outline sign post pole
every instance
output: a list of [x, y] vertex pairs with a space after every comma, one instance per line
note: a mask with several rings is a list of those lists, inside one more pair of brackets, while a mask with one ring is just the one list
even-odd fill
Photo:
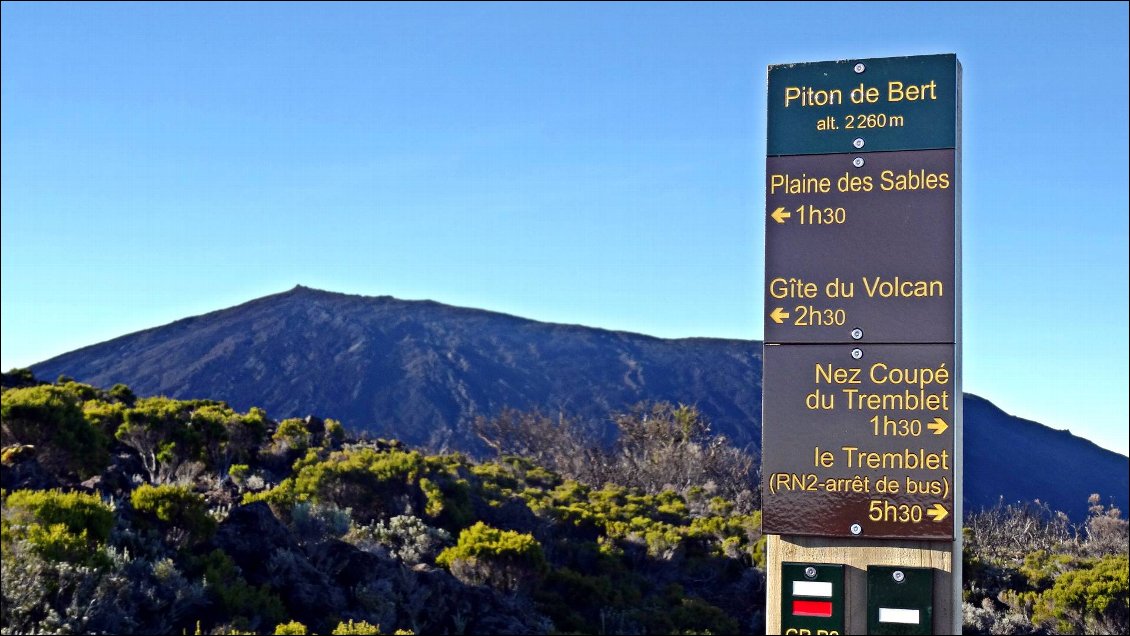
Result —
[[961, 196], [960, 64], [953, 54], [781, 65], [769, 67], [766, 178], [765, 337], [763, 387], [763, 530], [768, 537], [768, 633], [960, 633], [962, 483], [960, 206]]

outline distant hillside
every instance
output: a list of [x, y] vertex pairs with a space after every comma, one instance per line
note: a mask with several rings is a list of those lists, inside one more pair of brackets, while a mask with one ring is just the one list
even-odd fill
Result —
[[[287, 292], [114, 339], [33, 365], [36, 376], [50, 380], [62, 374], [102, 387], [124, 382], [140, 395], [163, 394], [179, 398], [204, 397], [223, 399], [241, 411], [258, 404], [278, 418], [313, 413], [339, 419], [353, 428], [438, 448], [476, 450], [477, 442], [468, 428], [475, 416], [496, 414], [503, 406], [566, 413], [586, 419], [606, 435], [612, 429], [606, 414], [646, 399], [695, 404], [713, 422], [715, 431], [726, 434], [741, 445], [759, 446], [761, 398], [761, 342], [699, 338], [672, 340], [578, 326], [541, 323], [492, 312], [448, 306], [433, 302], [339, 294], [299, 286]], [[1068, 433], [1009, 416], [982, 398], [966, 395], [966, 509], [992, 504], [1002, 496], [1008, 501], [1039, 499], [1080, 519], [1085, 513], [1087, 495], [1095, 491], [1125, 510], [1129, 509], [1128, 459]]]
[[759, 441], [761, 347], [759, 342], [697, 339], [673, 341], [591, 328], [540, 323], [497, 313], [387, 297], [363, 297], [296, 287], [291, 291], [123, 337], [66, 354], [33, 366], [38, 377], [53, 379], [63, 373], [96, 385], [129, 384], [139, 395], [164, 394], [179, 398], [213, 396], [241, 409], [257, 404], [282, 417], [314, 412], [339, 419], [348, 426], [416, 444], [463, 447], [473, 440], [465, 426], [477, 415], [491, 415], [504, 406], [525, 409], [539, 407], [554, 414], [560, 410], [583, 418], [604, 419], [610, 411], [643, 400], [694, 401], [742, 445]]
[[966, 506], [990, 505], [1002, 496], [1006, 502], [1037, 499], [1080, 520], [1086, 515], [1086, 498], [1091, 493], [1101, 493], [1104, 503], [1114, 502], [1125, 515], [1130, 507], [1127, 502], [1130, 485], [1127, 457], [1102, 448], [1065, 430], [1056, 430], [1032, 421], [1008, 415], [986, 399], [967, 393], [964, 397], [965, 434], [964, 441]]

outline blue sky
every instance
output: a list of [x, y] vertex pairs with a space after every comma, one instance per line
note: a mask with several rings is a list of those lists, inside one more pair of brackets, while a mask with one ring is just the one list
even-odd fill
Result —
[[1015, 414], [1074, 432], [1125, 454], [1128, 446], [1128, 19], [1126, 3], [831, 3], [770, 4], [235, 5], [3, 3], [1, 167], [2, 367], [24, 366], [75, 348], [303, 284], [342, 292], [430, 299], [526, 316], [665, 336], [762, 337], [765, 67], [776, 63], [955, 52], [964, 67], [964, 386]]

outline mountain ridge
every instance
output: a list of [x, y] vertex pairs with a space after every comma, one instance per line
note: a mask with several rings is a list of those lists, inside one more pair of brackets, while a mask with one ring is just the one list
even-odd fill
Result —
[[[760, 448], [761, 341], [702, 337], [671, 339], [572, 324], [540, 322], [505, 313], [443, 304], [436, 301], [337, 293], [298, 285], [290, 290], [110, 339], [31, 365], [32, 372], [45, 379], [65, 375], [99, 386], [127, 383], [136, 393], [220, 399], [241, 410], [260, 405], [276, 418], [315, 414], [336, 418], [353, 428], [441, 449], [483, 450], [469, 427], [476, 416], [492, 416], [503, 407], [570, 413], [606, 440], [614, 433], [608, 415], [644, 400], [694, 404], [712, 421], [715, 430], [745, 447]], [[1127, 509], [1127, 458], [1073, 434], [1009, 415], [984, 398], [966, 393], [966, 502], [975, 506], [992, 505], [999, 497], [1050, 500], [1074, 517], [1085, 515], [1087, 489], [1110, 478], [1114, 503]], [[1060, 471], [1035, 470], [1023, 457], [1040, 457], [1044, 463], [1077, 465], [1075, 479], [1057, 482]], [[1027, 441], [1035, 437], [1058, 449], [1050, 455]], [[1111, 476], [1121, 469], [1121, 481]]]

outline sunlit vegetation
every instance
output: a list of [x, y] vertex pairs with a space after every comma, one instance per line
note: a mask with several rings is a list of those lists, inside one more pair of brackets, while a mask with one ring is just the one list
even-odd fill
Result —
[[[476, 423], [476, 432], [495, 455], [477, 460], [458, 453], [431, 453], [394, 441], [353, 439], [341, 423], [310, 417], [273, 421], [259, 408], [240, 413], [221, 402], [136, 396], [122, 384], [105, 391], [67, 379], [44, 385], [23, 373], [6, 374], [3, 396], [3, 629], [5, 633], [379, 634], [384, 633], [760, 633], [764, 630], [765, 544], [760, 531], [755, 458], [714, 435], [696, 408], [653, 403], [610, 415], [621, 435], [607, 447], [592, 443], [566, 418], [510, 411]], [[1090, 519], [1082, 527], [1037, 506], [1003, 506], [971, 516], [967, 531], [965, 620], [968, 631], [990, 633], [1125, 632], [1127, 625], [1127, 544], [1125, 518], [1095, 499]]]
[[1091, 496], [1089, 518], [1080, 526], [1075, 526], [1063, 515], [1038, 504], [1000, 505], [970, 516], [966, 523], [964, 622], [967, 633], [1006, 634], [1049, 633], [1126, 634], [1130, 629], [1130, 563], [1128, 559], [1128, 523], [1117, 508], [1103, 506], [1098, 496]]

